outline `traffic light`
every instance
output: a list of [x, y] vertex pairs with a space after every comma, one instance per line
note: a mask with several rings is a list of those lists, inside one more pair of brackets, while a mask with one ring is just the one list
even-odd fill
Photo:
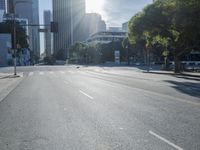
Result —
[[55, 33], [58, 32], [58, 22], [51, 22], [51, 32]]

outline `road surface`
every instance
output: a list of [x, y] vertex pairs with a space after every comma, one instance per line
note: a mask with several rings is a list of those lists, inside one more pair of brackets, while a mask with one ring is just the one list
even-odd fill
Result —
[[[134, 150], [200, 150], [200, 81], [197, 79], [188, 79], [185, 77], [177, 77], [164, 75], [146, 74], [133, 69], [128, 70], [119, 68], [86, 67], [66, 66], [60, 67], [40, 66], [36, 67], [19, 68], [19, 72], [23, 73], [23, 79], [17, 87], [4, 99], [0, 103], [0, 150]], [[2, 72], [10, 72], [12, 68], [5, 68], [0, 70]]]

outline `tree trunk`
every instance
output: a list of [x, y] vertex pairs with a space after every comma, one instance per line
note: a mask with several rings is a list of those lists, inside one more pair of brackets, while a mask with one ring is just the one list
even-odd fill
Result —
[[181, 71], [181, 62], [179, 57], [177, 56], [175, 56], [175, 61], [174, 59], [175, 65], [175, 73], [180, 73]]

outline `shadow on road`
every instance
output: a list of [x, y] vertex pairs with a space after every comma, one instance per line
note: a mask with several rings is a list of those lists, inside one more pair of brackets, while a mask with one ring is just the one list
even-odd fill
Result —
[[142, 73], [155, 74], [164, 75], [168, 75], [178, 78], [185, 79], [189, 80], [200, 81], [200, 75], [186, 74], [185, 73], [175, 74], [171, 72], [166, 72], [162, 71], [164, 72], [160, 71], [159, 72], [153, 71], [148, 71], [150, 72], [145, 71]]
[[195, 97], [200, 98], [200, 87], [199, 83], [185, 82], [180, 82], [167, 80], [164, 82], [170, 83], [172, 88], [173, 88], [177, 90], [182, 93]]
[[15, 78], [19, 78], [21, 76], [8, 75], [7, 76], [3, 76], [1, 77], [0, 75], [0, 80], [3, 79]]

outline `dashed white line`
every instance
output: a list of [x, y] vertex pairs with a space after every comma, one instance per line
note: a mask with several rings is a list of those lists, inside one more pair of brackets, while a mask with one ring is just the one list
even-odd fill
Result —
[[149, 135], [150, 134], [164, 142], [176, 149], [179, 150], [184, 150], [184, 149], [178, 146], [164, 138], [160, 136], [152, 131], [149, 131]]
[[86, 96], [91, 99], [95, 99], [94, 98], [81, 90], [79, 90], [80, 93]]
[[55, 73], [51, 71], [48, 73], [53, 74]]

